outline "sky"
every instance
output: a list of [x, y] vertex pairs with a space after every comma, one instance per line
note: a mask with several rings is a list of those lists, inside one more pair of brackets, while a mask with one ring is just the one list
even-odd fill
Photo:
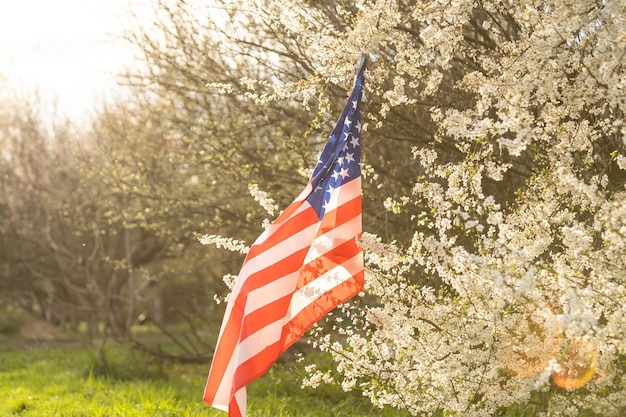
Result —
[[46, 104], [56, 103], [59, 112], [73, 120], [87, 119], [99, 100], [110, 100], [117, 88], [115, 74], [132, 61], [130, 48], [118, 37], [131, 23], [126, 12], [130, 0], [0, 0], [0, 78], [4, 78], [4, 84], [20, 93], [29, 93], [37, 90]]

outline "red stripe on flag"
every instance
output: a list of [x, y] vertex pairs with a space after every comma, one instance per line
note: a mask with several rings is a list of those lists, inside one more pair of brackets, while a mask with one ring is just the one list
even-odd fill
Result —
[[267, 371], [285, 349], [284, 342], [281, 340], [269, 345], [252, 357], [237, 366], [233, 378], [233, 386], [237, 389], [244, 387], [267, 372]]
[[349, 259], [355, 255], [359, 250], [354, 238], [341, 244], [325, 254], [315, 259], [303, 266], [300, 272], [297, 288], [301, 288], [337, 266], [342, 264], [346, 259]]
[[321, 222], [318, 235], [324, 234], [336, 227], [350, 220], [356, 216], [361, 214], [361, 195], [341, 205], [334, 210], [326, 213], [325, 214]]
[[274, 221], [271, 225], [278, 225], [285, 220], [290, 217], [296, 212], [300, 205], [306, 198], [310, 194], [311, 190], [311, 185], [312, 184], [308, 183], [303, 191], [298, 196]]
[[364, 279], [364, 271], [362, 270], [354, 275], [352, 279], [346, 281], [327, 292], [303, 309], [284, 326], [284, 343], [290, 346], [298, 339], [315, 323], [322, 317], [342, 303], [356, 295], [362, 290]]
[[310, 247], [305, 247], [268, 266], [249, 275], [246, 279], [236, 297], [235, 303], [242, 304], [241, 308], [244, 307], [248, 293], [292, 272], [298, 271], [302, 266], [303, 261]]
[[243, 320], [240, 340], [244, 340], [252, 334], [285, 317], [292, 296], [290, 293], [289, 295], [273, 301], [265, 306], [254, 311], [246, 315]]
[[241, 321], [243, 317], [243, 310], [240, 309], [231, 311], [228, 321], [224, 322], [220, 333], [219, 342], [214, 353], [211, 367], [204, 394], [204, 401], [213, 405], [227, 370], [232, 358], [233, 353], [239, 341], [239, 330]]
[[245, 398], [243, 401], [244, 403], [241, 407], [240, 405], [237, 396], [233, 396], [229, 404], [229, 412], [228, 410], [229, 417], [242, 417], [245, 415], [241, 410], [243, 407], [245, 411]]
[[[319, 222], [319, 218], [313, 209], [306, 209], [295, 214], [295, 216], [286, 220], [269, 236], [259, 244], [256, 244], [251, 247], [247, 255], [246, 259], [251, 259], [256, 257], [265, 251], [295, 234]], [[299, 202], [298, 206], [309, 203]]]

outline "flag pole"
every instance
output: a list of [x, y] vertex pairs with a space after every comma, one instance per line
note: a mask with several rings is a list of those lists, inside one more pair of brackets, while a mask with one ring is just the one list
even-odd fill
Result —
[[361, 53], [357, 59], [357, 61], [355, 67], [355, 76], [358, 75], [359, 70], [366, 64], [368, 59], [368, 55], [365, 53]]
[[358, 57], [354, 67], [354, 78], [353, 85], [358, 77], [358, 76], [362, 69], [367, 63], [368, 59], [368, 55], [365, 53], [361, 53]]

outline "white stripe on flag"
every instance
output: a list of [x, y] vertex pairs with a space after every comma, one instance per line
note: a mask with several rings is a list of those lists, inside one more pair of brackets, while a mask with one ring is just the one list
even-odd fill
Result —
[[234, 351], [229, 360], [228, 365], [222, 377], [222, 381], [220, 383], [213, 402], [212, 405], [213, 407], [224, 411], [228, 411], [228, 406], [230, 399], [231, 395], [231, 391], [232, 385], [229, 383], [224, 383], [231, 380], [234, 373], [235, 365], [235, 358]]
[[357, 273], [362, 270], [360, 253], [341, 265], [338, 265], [310, 283], [295, 292], [291, 301], [290, 308], [290, 317], [294, 317], [301, 311], [309, 305], [313, 303], [320, 297], [329, 291], [353, 277]]
[[357, 229], [361, 224], [361, 215], [359, 214], [350, 220], [323, 235], [317, 237], [312, 241], [311, 246], [304, 261], [304, 265], [323, 255], [330, 252], [337, 247], [349, 240], [354, 239], [355, 233], [350, 237], [349, 233]]
[[245, 312], [245, 316], [279, 299], [292, 293], [299, 277], [300, 271], [296, 271], [280, 278], [264, 286], [249, 292]]
[[245, 283], [248, 276], [252, 274], [268, 267], [291, 255], [299, 250], [304, 249], [310, 245], [310, 241], [315, 235], [320, 223], [316, 223], [292, 235], [288, 238], [278, 243], [267, 250], [248, 260], [243, 266], [232, 292], [235, 294], [239, 292]]
[[255, 356], [269, 346], [279, 341], [282, 333], [282, 328], [284, 324], [284, 318], [280, 318], [280, 319], [264, 327], [240, 341], [237, 358], [237, 366]]
[[362, 194], [361, 191], [361, 180], [362, 179], [358, 178], [354, 180], [344, 184], [337, 188], [332, 191], [329, 202], [327, 203], [325, 212], [327, 213], [333, 210], [351, 200], [358, 197]]

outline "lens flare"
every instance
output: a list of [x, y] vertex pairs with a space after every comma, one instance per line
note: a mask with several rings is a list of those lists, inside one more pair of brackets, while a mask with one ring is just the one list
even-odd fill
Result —
[[553, 373], [552, 377], [554, 384], [564, 389], [573, 390], [578, 389], [584, 386], [592, 380], [595, 375], [598, 365], [598, 357], [596, 348], [593, 343], [582, 338], [579, 338], [569, 341], [563, 353], [559, 358], [558, 362], [561, 371]]
[[555, 358], [560, 350], [562, 339], [562, 329], [553, 310], [545, 304], [532, 305], [526, 312], [517, 314], [511, 324], [503, 334], [503, 337], [498, 349], [498, 356], [508, 373], [513, 376], [528, 377], [539, 374], [545, 370], [551, 359]]

